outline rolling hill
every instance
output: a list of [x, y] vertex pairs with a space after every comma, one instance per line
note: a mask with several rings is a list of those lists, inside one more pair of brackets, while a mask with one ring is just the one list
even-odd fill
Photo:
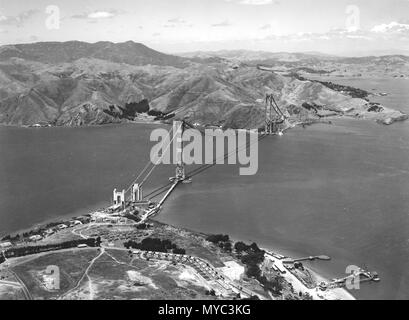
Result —
[[79, 42], [41, 43], [0, 47], [0, 123], [10, 125], [29, 125], [39, 123], [68, 126], [95, 125], [133, 120], [140, 111], [154, 110], [164, 113], [175, 113], [177, 118], [185, 118], [194, 123], [235, 128], [260, 128], [264, 121], [264, 98], [266, 93], [273, 93], [292, 123], [317, 121], [328, 116], [348, 115], [369, 118], [387, 123], [403, 119], [403, 114], [380, 106], [375, 108], [369, 102], [332, 89], [324, 84], [260, 70], [251, 65], [234, 66], [223, 60], [195, 61], [190, 59], [166, 55], [132, 42], [117, 44], [106, 42], [91, 44]]

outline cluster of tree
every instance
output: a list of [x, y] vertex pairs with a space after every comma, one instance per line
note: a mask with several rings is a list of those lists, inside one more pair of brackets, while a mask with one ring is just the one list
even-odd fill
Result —
[[143, 101], [130, 103], [125, 104], [125, 108], [121, 108], [123, 111], [123, 116], [126, 117], [135, 117], [136, 114], [144, 113], [148, 113], [150, 109], [149, 103], [147, 99], [144, 99]]
[[14, 236], [10, 235], [8, 235], [2, 238], [1, 241], [19, 241], [20, 239], [20, 235], [18, 234]]
[[186, 254], [186, 250], [184, 249], [179, 248], [175, 248], [171, 251], [175, 254], [184, 255]]
[[175, 117], [175, 113], [171, 112], [167, 113], [163, 113], [159, 111], [151, 110], [147, 115], [154, 116], [156, 121], [161, 120], [167, 120], [171, 119]]
[[241, 258], [241, 262], [247, 266], [246, 271], [247, 276], [249, 277], [253, 277], [257, 279], [261, 276], [261, 269], [259, 268], [259, 264], [261, 264], [264, 260], [264, 254], [263, 250], [258, 252], [250, 252], [245, 255], [244, 254]]
[[230, 240], [228, 235], [225, 235], [219, 234], [217, 235], [209, 235], [206, 239], [206, 240], [215, 244], [218, 244], [220, 242], [226, 242]]
[[150, 109], [149, 103], [147, 99], [144, 99], [139, 102], [126, 103], [124, 107], [118, 106], [110, 106], [109, 109], [105, 109], [104, 112], [109, 115], [115, 118], [119, 119], [123, 119], [134, 120], [135, 117], [139, 114], [143, 113], [147, 113], [151, 110]]
[[4, 252], [0, 252], [0, 264], [1, 264], [6, 260], [3, 253]]
[[381, 107], [379, 103], [370, 102], [369, 105], [368, 112], [382, 112], [384, 109], [385, 108]]
[[314, 81], [319, 83], [335, 91], [341, 92], [341, 91], [345, 93], [354, 98], [356, 98], [367, 99], [370, 93], [367, 91], [349, 86], [341, 85], [330, 82], [327, 82], [315, 80]]
[[149, 116], [158, 117], [163, 117], [165, 114], [163, 112], [155, 110], [150, 110], [148, 113]]
[[309, 103], [306, 102], [302, 104], [302, 107], [310, 111], [315, 111], [313, 112], [318, 113], [318, 110], [322, 110], [322, 106], [318, 105], [314, 103], [309, 104]]
[[261, 270], [259, 266], [264, 260], [265, 251], [260, 249], [256, 243], [252, 243], [250, 246], [242, 242], [236, 242], [234, 248], [239, 258], [241, 256], [241, 261], [246, 267], [246, 275], [250, 278], [254, 278], [260, 282], [263, 286], [265, 290], [270, 292], [276, 295], [280, 295], [283, 288], [283, 280], [281, 276], [274, 277], [270, 281], [263, 275]]
[[136, 216], [132, 214], [126, 214], [125, 217], [126, 218], [130, 220], [134, 221], [138, 223], [138, 222], [142, 220]]
[[231, 252], [232, 250], [232, 244], [228, 235], [225, 235], [220, 234], [216, 235], [210, 235], [205, 239], [208, 241], [217, 245], [221, 248], [228, 252]]
[[155, 238], [145, 238], [140, 243], [131, 240], [124, 243], [125, 248], [130, 249], [130, 248], [137, 249], [145, 251], [150, 251], [167, 253], [171, 249], [173, 253], [178, 254], [184, 254], [186, 253], [184, 249], [178, 248], [176, 244], [173, 243], [169, 240], [163, 240]]
[[205, 294], [208, 296], [216, 296], [216, 293], [214, 289], [210, 289], [212, 290], [206, 290]]
[[282, 294], [284, 280], [282, 276], [278, 275], [273, 277], [269, 280], [264, 276], [259, 276], [257, 279], [263, 286], [266, 291], [269, 291], [274, 295], [278, 296]]
[[75, 240], [60, 243], [56, 244], [52, 244], [40, 246], [36, 246], [20, 247], [9, 249], [4, 252], [6, 258], [26, 256], [27, 255], [36, 254], [44, 252], [60, 250], [74, 248], [80, 245], [84, 244], [90, 247], [99, 247], [101, 243], [101, 239], [100, 237], [94, 238]]
[[175, 117], [175, 113], [173, 112], [164, 113], [160, 111], [154, 110], [149, 110], [148, 115], [151, 116], [155, 117], [155, 119], [156, 121], [161, 120], [168, 120], [174, 117]]
[[329, 71], [320, 69], [315, 69], [307, 67], [299, 67], [292, 70], [295, 72], [304, 71], [311, 74], [318, 74], [322, 75], [325, 74], [329, 74], [336, 71], [336, 70]]
[[145, 230], [150, 228], [150, 226], [148, 224], [144, 223], [140, 224], [139, 224], [135, 227], [139, 230]]
[[264, 261], [264, 251], [260, 249], [256, 243], [252, 243], [250, 246], [242, 242], [237, 242], [234, 246], [235, 251], [238, 257], [241, 258], [241, 262], [246, 265], [246, 273], [248, 277], [253, 277], [257, 279], [261, 276], [261, 270], [258, 265]]
[[256, 243], [252, 243], [251, 245], [248, 245], [242, 242], [236, 242], [234, 246], [235, 251], [239, 254], [245, 253], [250, 254], [248, 253], [253, 253], [262, 252], [264, 255], [264, 251], [260, 249]]
[[[58, 225], [63, 224], [69, 224], [69, 222], [65, 221], [58, 221], [54, 222], [51, 222], [39, 228], [28, 231], [21, 234], [17, 234], [13, 236], [11, 235], [7, 235], [0, 240], [5, 241], [11, 241], [11, 242], [15, 241], [15, 242], [19, 241], [23, 238], [28, 238], [31, 236], [39, 234], [43, 234], [46, 230], [56, 228]], [[83, 216], [85, 217], [80, 217], [74, 219], [84, 223], [88, 223], [90, 220], [90, 216]]]

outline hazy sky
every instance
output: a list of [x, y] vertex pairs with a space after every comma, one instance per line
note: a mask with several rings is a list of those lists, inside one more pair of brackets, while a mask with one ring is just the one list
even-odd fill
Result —
[[377, 53], [401, 52], [409, 49], [409, 0], [118, 0], [114, 1], [102, 0], [0, 0], [0, 44], [6, 44], [45, 41], [56, 41], [79, 40], [94, 42], [104, 40], [119, 42], [131, 40], [144, 43], [156, 49], [167, 52], [177, 52], [203, 50], [238, 49], [277, 51], [319, 51], [327, 53], [350, 55]]

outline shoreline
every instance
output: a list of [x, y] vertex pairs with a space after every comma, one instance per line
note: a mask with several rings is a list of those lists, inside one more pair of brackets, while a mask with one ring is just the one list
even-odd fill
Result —
[[[62, 223], [73, 218], [81, 218], [86, 216], [93, 212], [98, 211], [98, 209], [89, 210], [87, 209], [83, 209], [72, 213], [43, 221], [32, 226], [26, 229], [21, 229], [15, 232], [4, 235], [1, 235], [2, 238], [8, 235], [12, 236], [21, 235], [25, 232], [35, 231], [46, 227], [50, 223]], [[337, 288], [330, 291], [323, 291], [320, 296], [320, 300], [356, 300], [356, 298], [344, 288]], [[205, 232], [193, 230], [167, 223], [164, 223], [153, 219], [149, 219], [156, 224], [164, 226], [169, 226], [178, 230], [187, 232], [204, 237], [211, 235]], [[316, 280], [317, 284], [323, 281], [328, 282], [328, 279], [322, 275], [316, 270], [308, 266], [304, 266]], [[259, 249], [278, 254], [284, 253], [270, 246], [263, 246]], [[293, 282], [289, 279], [295, 277], [289, 270], [288, 272], [284, 277], [289, 284]], [[245, 240], [234, 237], [230, 239], [234, 243]], [[320, 289], [307, 289], [310, 292]], [[293, 258], [286, 253], [285, 256], [289, 258]], [[305, 291], [305, 288], [301, 289]]]

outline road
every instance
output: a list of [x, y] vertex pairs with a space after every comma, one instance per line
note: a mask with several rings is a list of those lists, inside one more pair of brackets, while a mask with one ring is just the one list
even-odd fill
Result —
[[28, 289], [24, 283], [18, 276], [14, 271], [10, 270], [9, 270], [13, 275], [18, 282], [19, 284], [20, 282], [21, 288], [26, 298], [26, 300], [33, 300], [33, 298], [31, 294]]

